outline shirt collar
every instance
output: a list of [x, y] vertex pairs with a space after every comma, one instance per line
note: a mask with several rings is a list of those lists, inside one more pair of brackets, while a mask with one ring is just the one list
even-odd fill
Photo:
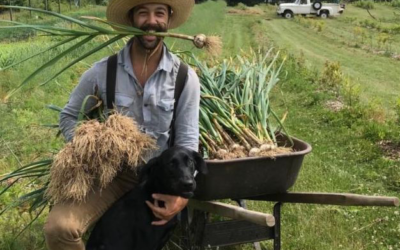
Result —
[[[119, 52], [118, 62], [127, 72], [128, 73], [133, 76], [134, 75], [130, 56], [130, 50], [133, 42], [133, 38], [128, 41], [128, 42], [124, 48]], [[172, 56], [164, 42], [163, 44], [163, 51], [161, 59], [157, 68], [156, 71], [161, 70], [163, 70], [170, 73], [172, 70], [174, 63], [174, 61]]]

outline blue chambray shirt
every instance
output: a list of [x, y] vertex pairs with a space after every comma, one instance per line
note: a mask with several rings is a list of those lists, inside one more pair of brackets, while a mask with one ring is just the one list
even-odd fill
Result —
[[[166, 46], [163, 47], [163, 55], [157, 68], [144, 85], [144, 88], [140, 85], [133, 71], [130, 55], [130, 50], [133, 40], [131, 40], [118, 54], [117, 79], [115, 97], [115, 104], [119, 112], [133, 118], [136, 122], [141, 130], [153, 137], [157, 140], [158, 149], [151, 154], [145, 157], [147, 160], [158, 155], [168, 147], [167, 142], [169, 138], [170, 126], [173, 114], [175, 82], [180, 62], [178, 58], [167, 50]], [[186, 83], [179, 100], [176, 112], [175, 130], [175, 145], [183, 146], [193, 150], [198, 151], [199, 136], [199, 119], [200, 85], [199, 80], [194, 70], [189, 67]], [[88, 95], [93, 95], [97, 87], [106, 108], [106, 86], [107, 58], [103, 58], [83, 74], [78, 85], [74, 89], [68, 102], [60, 114], [60, 128], [67, 141], [72, 140], [77, 119], [83, 100]]]

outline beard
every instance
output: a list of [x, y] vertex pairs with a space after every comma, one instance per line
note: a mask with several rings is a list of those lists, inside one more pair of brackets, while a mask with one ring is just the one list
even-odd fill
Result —
[[[137, 36], [139, 43], [144, 49], [149, 50], [154, 50], [163, 39], [162, 37], [147, 35], [145, 36]], [[140, 27], [136, 27], [146, 32], [152, 31], [157, 32], [166, 32], [167, 28], [165, 24], [163, 23], [153, 24], [149, 24], [145, 23]]]

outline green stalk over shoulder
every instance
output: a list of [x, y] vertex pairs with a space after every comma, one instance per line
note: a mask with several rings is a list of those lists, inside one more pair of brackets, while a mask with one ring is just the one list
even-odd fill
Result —
[[105, 42], [86, 53], [74, 60], [68, 64], [55, 74], [47, 80], [41, 84], [39, 85], [44, 85], [46, 84], [57, 77], [61, 74], [66, 70], [80, 61], [95, 53], [100, 50], [109, 45], [121, 39], [127, 35], [117, 35], [117, 36]]
[[56, 48], [62, 45], [72, 41], [78, 38], [78, 36], [74, 36], [66, 39], [50, 47], [35, 54], [31, 56], [25, 58], [4, 68], [1, 68], [0, 71], [2, 71], [20, 64], [28, 60], [44, 53], [48, 51]]
[[4, 99], [6, 101], [16, 92], [29, 82], [32, 78], [38, 74], [44, 69], [52, 65], [71, 52], [76, 49], [82, 46], [96, 37], [94, 36], [88, 36], [88, 37], [84, 39], [78, 43], [72, 46], [55, 57], [37, 69], [31, 74], [15, 89], [8, 93]]

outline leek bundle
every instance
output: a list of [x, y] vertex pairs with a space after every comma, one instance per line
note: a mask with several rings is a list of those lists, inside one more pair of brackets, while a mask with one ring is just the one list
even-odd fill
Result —
[[210, 68], [205, 64], [195, 59], [195, 66], [200, 70], [201, 92], [200, 115], [200, 137], [203, 153], [211, 158], [223, 159], [238, 158], [249, 156], [273, 156], [282, 152], [288, 152], [290, 148], [277, 146], [276, 134], [282, 130], [287, 133], [283, 125], [286, 114], [280, 119], [272, 109], [270, 101], [270, 93], [279, 80], [279, 76], [284, 60], [278, 66], [279, 53], [272, 55], [272, 48], [264, 55], [253, 51], [246, 57], [237, 56], [228, 60], [224, 60], [222, 64]]

